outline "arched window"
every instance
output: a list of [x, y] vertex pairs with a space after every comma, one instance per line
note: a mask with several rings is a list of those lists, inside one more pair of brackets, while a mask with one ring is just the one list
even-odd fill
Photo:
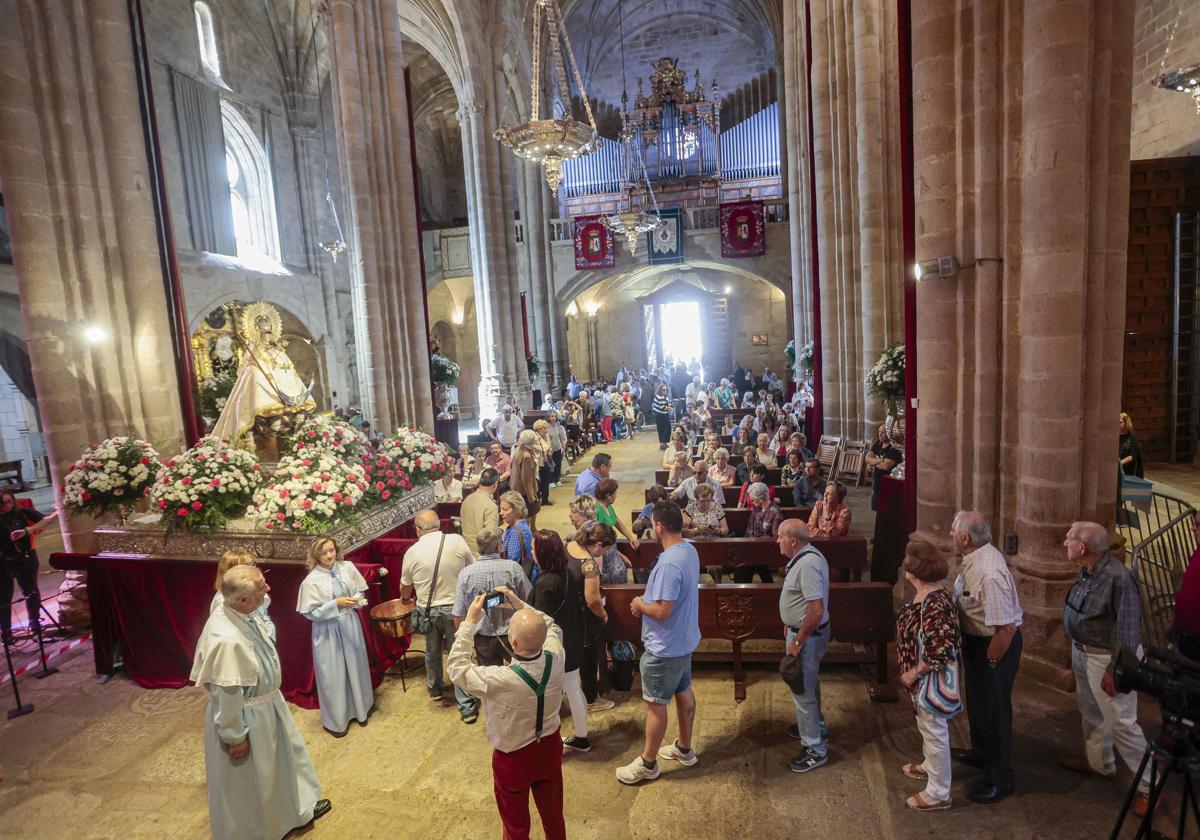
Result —
[[208, 73], [217, 78], [221, 77], [220, 61], [212, 12], [207, 3], [203, 2], [194, 2], [194, 8], [201, 61], [204, 68]]
[[266, 256], [276, 260], [280, 258], [279, 236], [270, 169], [264, 148], [237, 109], [229, 102], [222, 100], [221, 106], [226, 148], [226, 167], [230, 190], [231, 212], [238, 256], [242, 259]]

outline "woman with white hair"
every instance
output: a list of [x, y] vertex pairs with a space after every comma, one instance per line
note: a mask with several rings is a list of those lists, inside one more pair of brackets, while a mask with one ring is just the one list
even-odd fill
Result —
[[712, 394], [716, 401], [719, 408], [728, 409], [734, 407], [735, 395], [731, 387], [730, 381], [726, 378], [722, 378], [717, 388], [713, 389]]
[[[754, 482], [748, 486], [746, 493], [750, 514], [745, 536], [752, 538], [773, 538], [777, 536], [782, 517], [778, 504], [772, 501], [769, 487], [761, 482]], [[751, 583], [754, 574], [758, 574], [763, 583], [773, 583], [773, 575], [767, 566], [758, 565], [738, 568], [734, 572], [734, 583]]]
[[512, 456], [509, 485], [511, 490], [521, 494], [531, 527], [535, 527], [537, 513], [540, 508], [539, 483], [539, 467], [542, 450], [538, 433], [527, 428], [520, 433]]

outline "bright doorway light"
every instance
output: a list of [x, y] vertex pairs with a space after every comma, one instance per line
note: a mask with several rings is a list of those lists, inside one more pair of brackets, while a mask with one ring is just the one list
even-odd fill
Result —
[[698, 361], [702, 360], [701, 328], [699, 304], [695, 301], [666, 303], [661, 305], [660, 319], [662, 330], [662, 345], [664, 358], [670, 357], [674, 361], [688, 363], [694, 359]]

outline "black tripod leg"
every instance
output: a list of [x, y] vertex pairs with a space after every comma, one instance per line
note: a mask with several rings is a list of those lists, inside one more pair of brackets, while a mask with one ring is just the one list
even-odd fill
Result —
[[[1193, 818], [1196, 823], [1198, 828], [1200, 828], [1200, 803], [1198, 803], [1196, 792], [1192, 782], [1191, 772], [1185, 768], [1183, 774], [1186, 805], [1190, 807]], [[1184, 835], [1183, 830], [1185, 823], [1185, 818], [1182, 814], [1180, 824], [1181, 828], [1179, 836], [1181, 839]], [[1181, 811], [1185, 809], [1181, 806]]]
[[1136, 793], [1138, 780], [1140, 780], [1152, 755], [1152, 748], [1148, 745], [1144, 751], [1143, 757], [1134, 775], [1134, 780], [1125, 797], [1121, 811], [1110, 835], [1110, 840], [1118, 840], [1120, 834]]
[[57, 667], [48, 667], [44, 646], [44, 642], [41, 625], [39, 624], [35, 626], [38, 643], [41, 666], [41, 670], [34, 674], [35, 678], [42, 679], [52, 675], [58, 673]]
[[15, 707], [7, 712], [7, 719], [12, 719], [32, 712], [34, 708], [32, 704], [22, 704], [19, 693], [19, 688], [11, 656], [10, 648], [8, 642], [4, 641], [3, 645], [13, 690], [15, 703]]
[[[1174, 762], [1167, 763], [1161, 775], [1157, 774], [1158, 763], [1156, 759], [1151, 766], [1150, 788], [1148, 806], [1145, 814], [1142, 818], [1135, 840], [1151, 836], [1152, 822], [1159, 801], [1169, 779], [1173, 768]], [[1136, 790], [1140, 775], [1134, 779], [1132, 790]]]

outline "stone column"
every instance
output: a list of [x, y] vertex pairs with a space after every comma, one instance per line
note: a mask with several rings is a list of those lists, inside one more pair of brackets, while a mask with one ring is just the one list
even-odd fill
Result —
[[[175, 453], [184, 445], [178, 386], [174, 371], [167, 304], [155, 227], [127, 6], [123, 0], [98, 0], [87, 5], [57, 0], [0, 0], [0, 43], [6, 58], [0, 71], [0, 170], [10, 222], [23, 321], [56, 495], [67, 468], [87, 445], [109, 436], [127, 434], [146, 438], [164, 453]], [[84, 551], [94, 548], [90, 519], [67, 515], [62, 526], [67, 550]], [[90, 345], [82, 334], [87, 326], [100, 327], [104, 339]]]
[[1111, 523], [1115, 506], [1116, 415], [1119, 411], [1129, 180], [1130, 90], [1133, 8], [1121, 2], [1026, 3], [1023, 7], [977, 1], [951, 6], [931, 0], [913, 3], [913, 75], [918, 259], [955, 255], [963, 267], [956, 277], [926, 281], [918, 286], [919, 432], [918, 532], [943, 539], [955, 509], [976, 507], [991, 519], [996, 538], [1015, 532], [1020, 546], [1011, 560], [1025, 612], [1026, 655], [1035, 669], [1069, 686], [1069, 643], [1061, 627], [1063, 594], [1075, 572], [1061, 545], [1068, 525], [1079, 518]]
[[792, 323], [797, 349], [813, 339], [812, 274], [812, 249], [811, 226], [812, 217], [809, 124], [808, 56], [806, 40], [805, 3], [800, 0], [783, 0], [783, 47], [782, 68], [785, 112], [784, 139], [788, 199], [791, 252]]
[[901, 200], [899, 177], [899, 151], [896, 5], [888, 0], [870, 0], [852, 4], [834, 0], [816, 0], [811, 4], [813, 145], [817, 208], [825, 430], [858, 438], [871, 437], [884, 412], [878, 399], [866, 393], [863, 378], [885, 347], [903, 339], [903, 254], [900, 236]]
[[359, 378], [364, 411], [376, 429], [387, 432], [402, 424], [433, 428], [430, 373], [419, 248], [414, 175], [412, 171], [398, 0], [330, 0], [328, 16], [339, 154], [349, 207], [347, 228]]

